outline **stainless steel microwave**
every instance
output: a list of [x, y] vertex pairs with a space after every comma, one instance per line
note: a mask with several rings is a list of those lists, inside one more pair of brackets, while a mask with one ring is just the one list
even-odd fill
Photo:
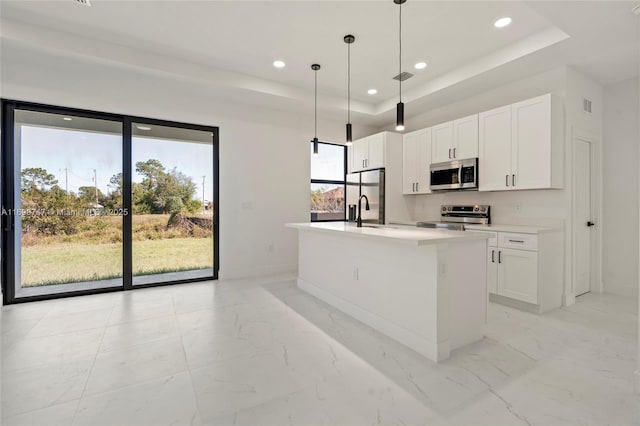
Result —
[[430, 188], [432, 191], [441, 190], [477, 190], [478, 186], [478, 175], [477, 171], [478, 165], [478, 158], [451, 161], [449, 162], [432, 164], [430, 167]]

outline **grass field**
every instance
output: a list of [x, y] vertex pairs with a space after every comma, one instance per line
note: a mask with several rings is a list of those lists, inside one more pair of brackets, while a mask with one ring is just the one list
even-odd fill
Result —
[[[121, 243], [58, 242], [28, 246], [22, 248], [22, 287], [68, 283], [116, 278], [122, 276], [122, 247]], [[141, 275], [209, 268], [213, 268], [213, 238], [171, 238], [162, 239], [133, 241], [133, 267], [134, 275]]]

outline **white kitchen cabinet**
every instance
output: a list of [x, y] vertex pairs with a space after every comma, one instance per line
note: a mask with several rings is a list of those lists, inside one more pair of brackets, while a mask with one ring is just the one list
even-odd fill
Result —
[[560, 127], [560, 117], [558, 117], [558, 107], [551, 103], [556, 103], [550, 94], [512, 104], [512, 189], [519, 189], [561, 188], [563, 176], [562, 160], [564, 151], [562, 142], [564, 138]]
[[432, 163], [439, 163], [454, 160], [474, 158], [478, 157], [478, 115], [475, 114], [470, 116], [440, 124], [432, 128]]
[[466, 159], [478, 157], [478, 130], [478, 113], [470, 116], [459, 119], [453, 121], [453, 148], [452, 153], [454, 159]]
[[538, 265], [537, 252], [533, 251], [510, 249], [498, 248], [497, 287], [497, 294], [503, 296], [533, 304], [538, 304]]
[[484, 112], [479, 114], [479, 168], [480, 174], [479, 191], [487, 191], [562, 188], [563, 183], [563, 143], [564, 139], [560, 101], [548, 94], [507, 106]]
[[449, 121], [432, 127], [432, 163], [438, 163], [445, 162], [453, 159], [453, 121]]
[[[508, 226], [510, 232], [491, 232], [495, 236], [488, 240], [487, 257], [487, 288], [490, 300], [496, 302], [535, 312], [544, 312], [561, 306], [564, 280], [563, 271], [563, 233], [556, 231], [550, 231], [538, 234], [513, 232], [514, 226]], [[480, 229], [469, 229], [473, 232], [487, 232]], [[492, 224], [491, 228], [499, 228]]]
[[430, 173], [429, 169], [431, 162], [431, 140], [432, 132], [431, 128], [429, 128], [405, 134], [403, 137], [403, 194], [407, 195], [416, 194], [425, 194], [430, 193]]
[[492, 191], [509, 189], [509, 176], [511, 173], [512, 151], [512, 137], [511, 106], [502, 107], [479, 114], [479, 191]]
[[354, 172], [381, 168], [385, 167], [385, 154], [386, 132], [382, 132], [354, 141], [352, 147], [353, 157], [352, 172]]
[[498, 269], [497, 256], [497, 248], [489, 246], [487, 253], [487, 289], [490, 294], [497, 294]]

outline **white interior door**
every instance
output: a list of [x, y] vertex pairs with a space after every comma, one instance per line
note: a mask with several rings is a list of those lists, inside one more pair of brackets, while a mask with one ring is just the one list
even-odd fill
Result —
[[575, 218], [576, 222], [574, 228], [575, 269], [574, 274], [575, 296], [589, 292], [591, 289], [591, 271], [592, 235], [594, 227], [592, 217], [592, 186], [591, 173], [592, 151], [591, 153], [592, 144], [587, 140], [575, 139]]

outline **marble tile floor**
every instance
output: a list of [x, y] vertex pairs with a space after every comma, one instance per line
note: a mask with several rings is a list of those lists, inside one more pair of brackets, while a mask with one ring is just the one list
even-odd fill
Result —
[[1, 425], [13, 425], [150, 425], [521, 425], [625, 425], [640, 424], [640, 398], [633, 394], [633, 373], [637, 366], [637, 301], [609, 295], [589, 294], [579, 297], [576, 305], [539, 316], [491, 303], [485, 339], [455, 352], [448, 361], [435, 364], [297, 289], [291, 276], [265, 279], [231, 280], [138, 290], [3, 307], [1, 315]]

